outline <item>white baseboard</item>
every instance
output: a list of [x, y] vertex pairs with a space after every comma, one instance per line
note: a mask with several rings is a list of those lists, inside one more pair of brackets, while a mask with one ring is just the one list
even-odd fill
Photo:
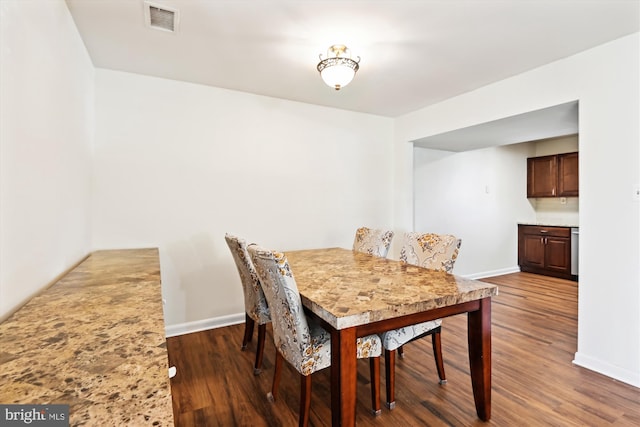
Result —
[[514, 266], [516, 267], [511, 267], [507, 268], [483, 272], [466, 275], [460, 275], [463, 277], [470, 279], [475, 279], [473, 280], [479, 279], [496, 276], [520, 272], [519, 266]]
[[576, 352], [573, 363], [577, 365], [596, 372], [614, 379], [631, 385], [640, 388], [640, 372], [633, 372], [610, 364], [601, 360]]
[[207, 319], [173, 325], [169, 325], [165, 327], [166, 337], [170, 337], [182, 335], [195, 332], [223, 327], [237, 324], [244, 323], [245, 319], [245, 312]]

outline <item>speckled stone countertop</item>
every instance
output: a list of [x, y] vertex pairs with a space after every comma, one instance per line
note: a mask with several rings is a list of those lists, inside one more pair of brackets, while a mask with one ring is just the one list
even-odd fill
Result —
[[550, 227], [559, 227], [572, 228], [576, 228], [580, 227], [576, 224], [564, 223], [557, 223], [549, 221], [545, 221], [547, 222], [519, 222], [516, 224], [521, 225], [539, 226]]
[[158, 249], [96, 251], [56, 283], [35, 297], [0, 325], [0, 404], [70, 404], [70, 426], [144, 426], [173, 426], [173, 419], [162, 303]]
[[304, 305], [308, 307], [321, 318], [337, 329], [341, 329], [387, 319], [498, 295], [498, 289], [495, 285], [446, 273], [427, 269], [365, 254], [358, 253], [348, 249], [331, 248], [325, 249], [284, 252], [289, 262]]

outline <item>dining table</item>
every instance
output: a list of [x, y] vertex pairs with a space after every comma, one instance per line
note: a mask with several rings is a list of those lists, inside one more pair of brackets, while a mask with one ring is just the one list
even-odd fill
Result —
[[331, 404], [332, 426], [354, 426], [356, 420], [357, 338], [444, 317], [467, 313], [469, 362], [476, 413], [481, 420], [488, 421], [491, 416], [491, 298], [498, 294], [498, 287], [492, 284], [422, 267], [341, 248], [320, 248], [285, 252], [299, 290], [302, 302], [307, 312], [318, 319], [331, 336]]

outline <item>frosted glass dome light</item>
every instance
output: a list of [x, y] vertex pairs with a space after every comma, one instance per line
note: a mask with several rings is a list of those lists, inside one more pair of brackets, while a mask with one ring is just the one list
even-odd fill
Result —
[[351, 57], [350, 51], [345, 45], [334, 45], [329, 48], [325, 59], [322, 59], [322, 53], [320, 56], [321, 61], [317, 64], [317, 69], [325, 83], [336, 90], [339, 90], [351, 82], [359, 68], [360, 56], [356, 62]]

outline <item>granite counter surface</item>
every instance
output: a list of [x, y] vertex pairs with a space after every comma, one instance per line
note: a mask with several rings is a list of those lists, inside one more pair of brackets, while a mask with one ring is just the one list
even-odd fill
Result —
[[35, 297], [0, 325], [0, 404], [70, 404], [70, 426], [91, 425], [135, 426], [140, 425], [173, 426], [173, 417], [163, 316], [158, 249], [97, 251], [52, 286]]
[[556, 227], [575, 228], [579, 228], [579, 224], [569, 223], [563, 223], [547, 221], [545, 222], [517, 222], [518, 225], [540, 226], [547, 227]]
[[291, 266], [303, 303], [336, 329], [362, 325], [374, 322], [494, 296], [499, 293], [496, 285], [469, 279], [444, 272], [431, 270], [396, 261], [355, 252], [349, 249], [329, 248], [325, 249], [284, 252]]

